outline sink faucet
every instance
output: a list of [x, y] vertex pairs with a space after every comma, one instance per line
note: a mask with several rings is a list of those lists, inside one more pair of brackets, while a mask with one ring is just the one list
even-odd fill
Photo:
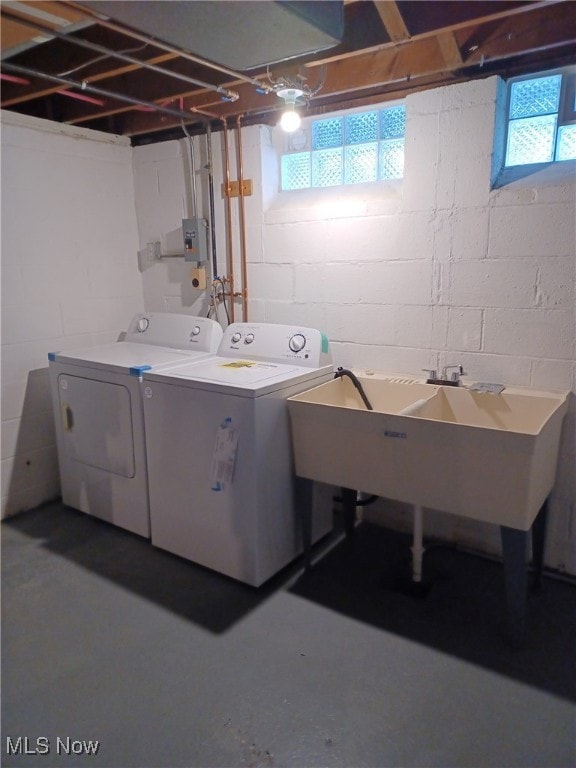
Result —
[[463, 368], [462, 363], [457, 365], [449, 365], [445, 366], [442, 370], [442, 379], [446, 381], [448, 380], [448, 370], [453, 368], [457, 369], [451, 374], [450, 381], [454, 383], [459, 384], [461, 375], [466, 375]]
[[[438, 377], [437, 369], [422, 369], [428, 373], [428, 377], [426, 383], [441, 385], [456, 386], [460, 386], [460, 376], [466, 375], [462, 365], [458, 364], [459, 365], [450, 365], [444, 366], [440, 377]], [[453, 368], [456, 369], [448, 379], [448, 371]]]

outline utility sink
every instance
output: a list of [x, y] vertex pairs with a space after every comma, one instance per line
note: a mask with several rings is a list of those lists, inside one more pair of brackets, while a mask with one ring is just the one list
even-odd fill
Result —
[[498, 394], [473, 391], [464, 387], [437, 386], [410, 379], [377, 377], [359, 374], [358, 378], [374, 409], [369, 412], [349, 378], [335, 379], [288, 399], [292, 430], [296, 472], [298, 476], [521, 530], [528, 531], [554, 485], [562, 421], [567, 409], [568, 393], [509, 388]]

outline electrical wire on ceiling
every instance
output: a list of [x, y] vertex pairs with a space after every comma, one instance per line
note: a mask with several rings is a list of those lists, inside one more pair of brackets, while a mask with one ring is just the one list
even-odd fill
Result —
[[[3, 9], [2, 15], [14, 22], [35, 29], [51, 36], [93, 51], [108, 57], [112, 57], [135, 65], [139, 68], [149, 70], [217, 93], [226, 101], [236, 101], [239, 97], [238, 93], [221, 86], [217, 86], [159, 66], [142, 61], [122, 52], [106, 48], [100, 45], [51, 28], [32, 20], [22, 18]], [[2, 65], [7, 66], [9, 60]]]
[[[112, 57], [107, 54], [94, 58], [75, 67], [65, 71], [57, 73], [58, 75], [63, 77], [71, 75], [101, 61], [111, 58]], [[119, 54], [129, 54], [144, 50], [149, 44], [145, 44], [141, 46], [130, 48], [120, 49]]]
[[301, 92], [300, 97], [307, 103], [320, 91], [326, 82], [327, 72], [327, 66], [324, 64], [318, 67], [318, 75], [316, 83], [312, 85], [308, 83], [308, 75], [311, 70], [307, 69], [303, 72], [300, 68], [296, 75], [284, 74], [277, 76], [273, 76], [268, 65], [267, 69], [267, 78], [271, 85], [272, 89], [275, 93], [285, 89], [295, 89]]

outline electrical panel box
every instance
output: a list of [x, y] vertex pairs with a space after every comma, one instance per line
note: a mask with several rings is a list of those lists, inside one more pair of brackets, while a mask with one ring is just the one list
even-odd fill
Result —
[[184, 246], [184, 255], [186, 261], [202, 262], [207, 260], [207, 230], [203, 220], [196, 218], [187, 218], [182, 220], [182, 227]]

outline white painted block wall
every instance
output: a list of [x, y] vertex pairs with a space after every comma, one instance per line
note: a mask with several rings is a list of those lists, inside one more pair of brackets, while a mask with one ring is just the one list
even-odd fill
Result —
[[[541, 172], [500, 189], [491, 189], [494, 124], [501, 86], [495, 77], [408, 96], [404, 180], [390, 185], [370, 184], [348, 189], [306, 190], [278, 194], [279, 154], [283, 139], [279, 130], [255, 126], [244, 130], [244, 176], [254, 180], [255, 195], [247, 200], [250, 318], [272, 322], [295, 322], [317, 327], [328, 333], [337, 365], [419, 375], [422, 368], [462, 362], [471, 379], [539, 388], [576, 389], [575, 339], [576, 187], [573, 162]], [[135, 154], [136, 196], [142, 248], [148, 237], [169, 232], [180, 224], [185, 194], [181, 142], [139, 148]], [[563, 432], [557, 482], [552, 497], [547, 564], [576, 574], [576, 465], [574, 396]], [[185, 267], [167, 261], [147, 267], [143, 273], [147, 309], [190, 309], [197, 306]], [[427, 515], [427, 531], [491, 551], [499, 551], [498, 529], [430, 511]], [[372, 513], [384, 521], [406, 527], [410, 519], [399, 505], [382, 504]], [[223, 205], [217, 194], [219, 269], [225, 273]], [[234, 207], [233, 242], [238, 250], [238, 216]], [[216, 164], [221, 163], [221, 151], [216, 140]]]
[[2, 230], [1, 234], [2, 344], [2, 518], [56, 497], [60, 494], [52, 410], [48, 379], [48, 352], [115, 341], [135, 312], [143, 310], [142, 282], [137, 263], [137, 235], [132, 172], [132, 151], [129, 140], [2, 112]]

